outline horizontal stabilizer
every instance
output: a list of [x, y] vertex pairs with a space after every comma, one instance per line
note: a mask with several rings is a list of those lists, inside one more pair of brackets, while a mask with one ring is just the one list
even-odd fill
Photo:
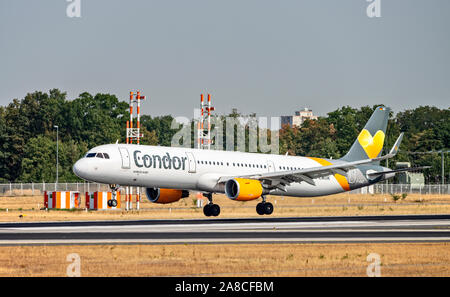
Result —
[[425, 169], [431, 168], [431, 166], [422, 166], [424, 167], [419, 167], [403, 168], [389, 171], [385, 171], [379, 172], [369, 173], [368, 176], [372, 177], [381, 175], [385, 174], [394, 173], [404, 172], [411, 171], [419, 171]]

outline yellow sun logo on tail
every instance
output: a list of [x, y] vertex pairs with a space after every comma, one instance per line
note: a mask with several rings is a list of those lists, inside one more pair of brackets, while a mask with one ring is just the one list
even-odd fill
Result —
[[358, 141], [366, 153], [369, 158], [376, 158], [381, 151], [383, 147], [385, 136], [384, 132], [380, 130], [377, 131], [373, 137], [368, 130], [364, 129], [360, 132], [360, 133], [358, 137]]

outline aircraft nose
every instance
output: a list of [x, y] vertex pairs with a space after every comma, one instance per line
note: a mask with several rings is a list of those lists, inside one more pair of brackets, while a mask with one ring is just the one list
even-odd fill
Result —
[[84, 159], [79, 159], [73, 166], [73, 171], [75, 175], [83, 179], [86, 179], [87, 177], [87, 172], [86, 163]]

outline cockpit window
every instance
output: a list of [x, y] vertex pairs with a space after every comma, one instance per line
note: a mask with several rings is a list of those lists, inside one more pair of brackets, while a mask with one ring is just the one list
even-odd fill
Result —
[[86, 158], [91, 158], [95, 157], [100, 158], [110, 159], [109, 155], [106, 153], [88, 153], [86, 156]]

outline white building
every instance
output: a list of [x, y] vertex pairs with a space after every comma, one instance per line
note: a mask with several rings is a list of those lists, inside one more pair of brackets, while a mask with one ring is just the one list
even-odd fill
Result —
[[317, 120], [318, 117], [313, 115], [313, 113], [311, 109], [305, 108], [303, 109], [295, 112], [295, 115], [289, 116], [281, 116], [281, 125], [289, 125], [292, 127], [296, 126], [300, 127], [306, 119], [313, 120]]

